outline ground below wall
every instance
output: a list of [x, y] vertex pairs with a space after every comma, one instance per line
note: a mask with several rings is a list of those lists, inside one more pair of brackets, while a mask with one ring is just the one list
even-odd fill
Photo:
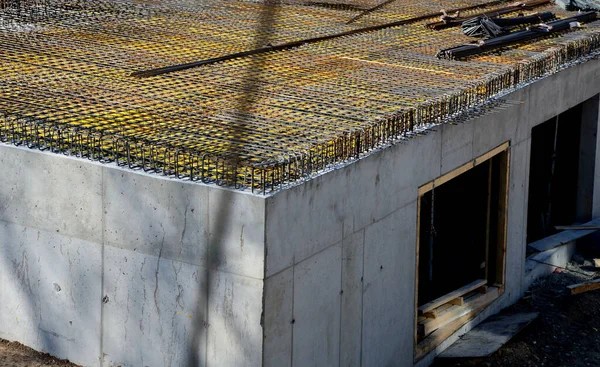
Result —
[[584, 367], [600, 365], [600, 312], [600, 291], [593, 291], [574, 296], [568, 295], [565, 286], [587, 281], [600, 274], [596, 271], [589, 271], [590, 267], [583, 267], [575, 263], [570, 263], [566, 266], [567, 271], [554, 273], [535, 282], [530, 291], [516, 304], [508, 308], [505, 312], [539, 312], [540, 316], [529, 326], [518, 334], [499, 350], [487, 358], [468, 360], [437, 360], [433, 367], [466, 367], [485, 366], [492, 367], [521, 366], [525, 367], [554, 366]]

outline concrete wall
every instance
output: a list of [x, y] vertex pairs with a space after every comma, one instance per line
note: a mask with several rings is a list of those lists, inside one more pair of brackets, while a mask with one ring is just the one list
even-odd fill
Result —
[[264, 253], [264, 198], [191, 183], [186, 183], [82, 160], [4, 145], [0, 145], [0, 259], [0, 337], [21, 342], [36, 349], [89, 366], [254, 366], [262, 364], [262, 333], [261, 318], [263, 295]]
[[[266, 204], [266, 248], [264, 354], [264, 366], [413, 366], [414, 305], [416, 260], [415, 255], [418, 187], [509, 140], [511, 145], [506, 283], [505, 293], [483, 312], [422, 360], [419, 365], [429, 365], [437, 353], [484, 318], [519, 299], [529, 284], [524, 282], [530, 140], [532, 127], [600, 93], [600, 60], [593, 60], [539, 81], [509, 95], [508, 99], [524, 102], [520, 105], [461, 124], [440, 126], [424, 136], [391, 147], [268, 198]], [[600, 179], [596, 179], [593, 198], [595, 214], [600, 210]]]

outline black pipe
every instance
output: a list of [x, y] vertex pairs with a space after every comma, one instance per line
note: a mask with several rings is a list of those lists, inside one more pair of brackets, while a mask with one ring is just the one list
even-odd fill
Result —
[[545, 27], [539, 26], [528, 29], [529, 30], [520, 31], [474, 43], [462, 45], [447, 49], [442, 50], [437, 54], [438, 58], [455, 59], [459, 59], [474, 55], [480, 54], [488, 51], [527, 41], [570, 29], [572, 22], [591, 22], [597, 19], [597, 14], [594, 10], [590, 12], [582, 13], [575, 16], [547, 23]]

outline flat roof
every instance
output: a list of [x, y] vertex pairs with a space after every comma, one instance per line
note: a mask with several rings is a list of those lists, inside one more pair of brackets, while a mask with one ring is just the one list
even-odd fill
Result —
[[[195, 1], [102, 1], [48, 0], [53, 7], [0, 11], [0, 137], [3, 141], [106, 161], [183, 178], [269, 192], [325, 169], [347, 162], [391, 142], [401, 140], [415, 130], [445, 120], [500, 93], [544, 75], [600, 49], [600, 21], [596, 21], [570, 31], [459, 61], [437, 59], [438, 50], [474, 41], [462, 34], [460, 27], [434, 31], [425, 26], [439, 17], [410, 21], [414, 17], [482, 3], [482, 8], [461, 12], [461, 17], [510, 5], [508, 1], [486, 6], [484, 1], [465, 0], [459, 1], [439, 0], [415, 5], [413, 0], [397, 0], [347, 25], [348, 20], [379, 2], [370, 0], [326, 2], [289, 1], [269, 6], [257, 1], [213, 0]], [[132, 77], [133, 72], [202, 60], [288, 42], [351, 31], [402, 20], [408, 23], [305, 44], [289, 49], [258, 54], [146, 78]], [[562, 19], [574, 15], [551, 4], [524, 11], [528, 14], [550, 10]]]

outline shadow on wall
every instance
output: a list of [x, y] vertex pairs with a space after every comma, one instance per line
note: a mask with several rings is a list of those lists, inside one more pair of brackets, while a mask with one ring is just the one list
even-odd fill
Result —
[[17, 340], [36, 349], [50, 352], [61, 358], [69, 357], [92, 364], [97, 362], [89, 359], [89, 350], [97, 350], [99, 356], [99, 339], [100, 305], [98, 301], [99, 281], [101, 277], [101, 254], [99, 246], [85, 241], [72, 239], [50, 232], [8, 223], [1, 221], [0, 226], [0, 236], [2, 240], [0, 248], [0, 297], [2, 304], [2, 311], [0, 315], [1, 337], [11, 340]]

